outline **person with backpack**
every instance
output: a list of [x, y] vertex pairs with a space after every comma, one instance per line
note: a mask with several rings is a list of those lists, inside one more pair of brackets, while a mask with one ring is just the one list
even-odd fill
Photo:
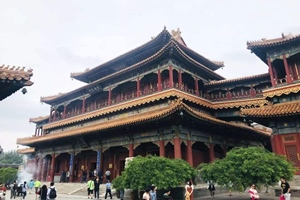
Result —
[[22, 197], [24, 200], [27, 194], [27, 187], [28, 189], [27, 183], [25, 180], [24, 183], [22, 186], [22, 195], [23, 193]]
[[210, 180], [209, 184], [208, 189], [210, 192], [211, 198], [214, 198], [215, 192], [215, 186], [214, 185]]
[[54, 182], [52, 182], [51, 181], [50, 186], [47, 191], [47, 199], [50, 200], [55, 200], [57, 196], [57, 191], [55, 187], [54, 186]]

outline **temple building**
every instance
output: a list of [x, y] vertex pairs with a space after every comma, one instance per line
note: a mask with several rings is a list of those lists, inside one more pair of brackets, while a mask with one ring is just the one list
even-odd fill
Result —
[[215, 72], [219, 68], [224, 67], [224, 63], [210, 60], [189, 48], [181, 36], [179, 29], [170, 33], [164, 28], [159, 34], [148, 42], [130, 51], [91, 69], [76, 73], [71, 73], [72, 78], [87, 84], [70, 92], [41, 98], [41, 102], [51, 105], [49, 115], [30, 119], [36, 126], [35, 132], [32, 136], [17, 139], [17, 143], [31, 147], [18, 152], [30, 155], [29, 163], [36, 167], [36, 177], [44, 181], [58, 181], [62, 170], [71, 172], [70, 182], [80, 181], [83, 171], [103, 171], [110, 170], [113, 178], [119, 175], [124, 168], [126, 158], [140, 155], [145, 156], [149, 154], [171, 158], [182, 158], [195, 167], [204, 162], [210, 162], [217, 158], [223, 158], [230, 149], [239, 146], [263, 146], [277, 153], [285, 155], [299, 167], [299, 146], [297, 142], [300, 123], [297, 119], [299, 112], [300, 86], [298, 73], [300, 65], [300, 36], [287, 36], [273, 40], [265, 40], [247, 43], [249, 49], [270, 67], [268, 73], [233, 79], [226, 79]]
[[33, 83], [30, 79], [33, 74], [32, 72], [33, 70], [32, 69], [26, 70], [25, 71], [25, 67], [19, 67], [6, 65], [2, 65], [1, 67], [0, 65], [0, 101], [1, 101], [11, 95], [17, 91], [22, 88], [22, 93], [24, 94], [28, 91], [24, 87], [27, 86], [31, 86]]

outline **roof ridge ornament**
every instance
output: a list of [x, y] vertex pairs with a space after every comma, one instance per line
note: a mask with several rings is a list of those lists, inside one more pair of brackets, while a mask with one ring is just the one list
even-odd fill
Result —
[[181, 40], [181, 32], [179, 28], [177, 28], [177, 31], [173, 30], [171, 32], [172, 36], [176, 41]]

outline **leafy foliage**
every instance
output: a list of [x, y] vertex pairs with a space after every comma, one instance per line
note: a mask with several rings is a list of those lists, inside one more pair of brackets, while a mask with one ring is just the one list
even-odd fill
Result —
[[189, 165], [186, 161], [179, 159], [170, 159], [161, 157], [153, 156], [149, 156], [145, 157], [137, 156], [131, 161], [129, 163], [122, 175], [116, 178], [113, 182], [113, 187], [118, 188], [143, 189], [152, 184], [154, 184], [160, 189], [165, 189], [173, 187], [177, 187], [178, 185], [182, 184], [186, 181], [192, 179], [196, 174], [196, 170]]
[[20, 154], [15, 151], [11, 151], [7, 152], [3, 152], [0, 156], [0, 163], [3, 164], [22, 164], [23, 162], [23, 155]]
[[249, 147], [247, 148], [235, 148], [228, 152], [225, 158], [221, 160], [216, 160], [212, 163], [208, 164], [201, 164], [197, 167], [200, 169], [200, 176], [205, 180], [211, 180], [221, 185], [228, 185], [232, 184], [235, 188], [239, 189], [242, 187], [246, 187], [253, 183], [258, 184], [269, 185], [273, 185], [277, 183], [281, 176], [283, 176], [288, 180], [292, 179], [296, 169], [291, 162], [287, 161], [285, 157], [283, 156], [272, 153], [261, 147]]
[[16, 180], [18, 170], [10, 167], [6, 168], [0, 168], [0, 183], [6, 183], [6, 181], [11, 180], [9, 181]]

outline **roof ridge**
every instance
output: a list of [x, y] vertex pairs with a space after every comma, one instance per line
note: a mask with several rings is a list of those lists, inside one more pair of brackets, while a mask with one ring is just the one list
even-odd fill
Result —
[[233, 78], [221, 80], [212, 80], [207, 83], [203, 84], [205, 85], [209, 85], [222, 84], [228, 82], [232, 82], [237, 81], [250, 79], [263, 77], [265, 76], [269, 76], [269, 73], [263, 73], [261, 74], [253, 75], [242, 77]]

